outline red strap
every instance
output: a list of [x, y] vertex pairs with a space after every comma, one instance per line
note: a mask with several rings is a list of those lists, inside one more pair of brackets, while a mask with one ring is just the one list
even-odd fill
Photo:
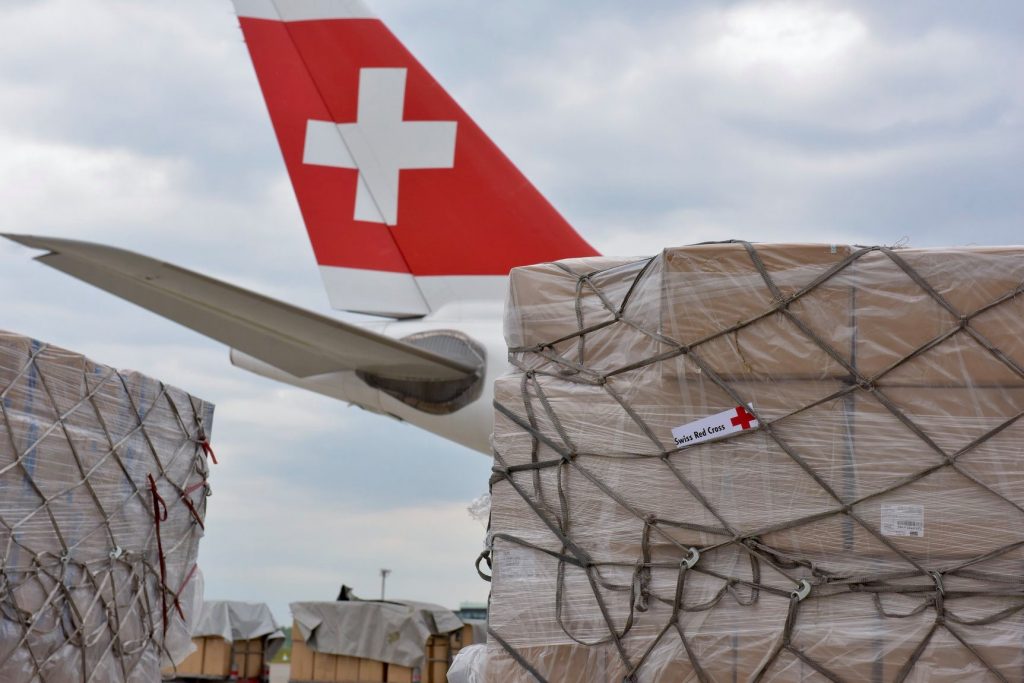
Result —
[[194, 564], [182, 582], [178, 590], [178, 595], [182, 594], [181, 593], [195, 574], [198, 568], [198, 564]]
[[179, 601], [179, 597], [189, 582], [193, 577], [198, 569], [198, 565], [194, 564], [182, 582], [175, 594], [174, 604], [179, 615], [184, 622], [185, 617]]
[[201, 528], [205, 530], [204, 522], [190, 498], [191, 494], [196, 491], [207, 486], [207, 482], [205, 479], [186, 488], [182, 493], [182, 497], [185, 504], [194, 518]]
[[210, 457], [214, 464], [219, 464], [212, 448], [209, 442], [209, 440], [204, 437], [200, 442], [200, 444], [205, 454]]
[[159, 493], [156, 482], [153, 476], [149, 473], [148, 478], [152, 496], [154, 519], [155, 523], [160, 573], [160, 589], [162, 610], [163, 628], [166, 635], [168, 623], [165, 585], [166, 579], [166, 561], [162, 546], [160, 526], [162, 521], [167, 521], [167, 511], [165, 502]]
[[208, 482], [204, 479], [184, 489], [184, 495], [189, 495], [197, 490], [201, 488], [205, 488]]
[[205, 530], [205, 526], [203, 521], [190, 498], [189, 498], [185, 494], [182, 498], [185, 504], [189, 510], [195, 520], [203, 530]]
[[[162, 545], [161, 530], [161, 523], [167, 520], [168, 514], [166, 503], [159, 493], [156, 481], [151, 474], [147, 474], [152, 496], [160, 573], [160, 587], [162, 611], [163, 628], [165, 636], [168, 628], [168, 609], [166, 597], [167, 590], [166, 581], [166, 560]], [[184, 620], [183, 612], [179, 602], [177, 594], [174, 594], [173, 605]]]

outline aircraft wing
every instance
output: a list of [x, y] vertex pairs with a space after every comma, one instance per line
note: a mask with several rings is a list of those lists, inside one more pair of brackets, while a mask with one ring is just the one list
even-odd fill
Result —
[[36, 260], [163, 316], [298, 377], [348, 370], [361, 371], [383, 378], [406, 380], [455, 380], [477, 374], [476, 367], [358, 327], [130, 251], [82, 241], [37, 236], [5, 234], [7, 238], [24, 245], [49, 251]]

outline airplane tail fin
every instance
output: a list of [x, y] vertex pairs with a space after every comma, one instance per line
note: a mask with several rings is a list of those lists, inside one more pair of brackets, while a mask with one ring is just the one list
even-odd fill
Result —
[[332, 306], [339, 309], [396, 317], [425, 316], [451, 300], [503, 297], [507, 272], [515, 266], [597, 253], [575, 231], [394, 36], [359, 0], [233, 0]]

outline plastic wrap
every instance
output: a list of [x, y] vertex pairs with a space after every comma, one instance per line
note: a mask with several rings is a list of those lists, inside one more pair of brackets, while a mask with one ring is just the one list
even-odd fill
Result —
[[486, 654], [487, 646], [479, 643], [462, 648], [456, 655], [447, 673], [447, 683], [485, 683]]
[[1021, 475], [1024, 426], [1024, 248], [902, 249], [726, 243], [673, 249], [642, 260], [583, 259], [516, 269], [512, 273], [505, 332], [516, 372], [497, 381], [491, 523], [493, 581], [489, 614], [488, 681], [617, 681], [735, 681], [901, 681], [1020, 680], [1024, 675], [1024, 479]]
[[0, 681], [159, 681], [160, 662], [180, 661], [191, 649], [190, 623], [202, 602], [202, 578], [195, 563], [208, 494], [205, 448], [214, 406], [138, 373], [116, 371], [71, 352], [10, 333], [0, 333], [0, 538], [2, 569], [0, 592]]

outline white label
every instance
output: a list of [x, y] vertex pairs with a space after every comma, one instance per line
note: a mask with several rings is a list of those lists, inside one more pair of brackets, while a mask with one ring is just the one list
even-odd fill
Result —
[[[756, 429], [758, 425], [756, 418], [743, 406], [737, 406], [730, 409], [672, 429], [672, 435], [677, 446], [685, 446], [722, 438], [729, 435], [746, 430]], [[754, 405], [747, 404], [752, 409]]]
[[500, 579], [511, 580], [530, 579], [544, 575], [544, 569], [540, 560], [533, 551], [522, 549], [502, 551], [496, 558], [497, 572]]
[[881, 533], [886, 536], [915, 537], [924, 537], [924, 521], [923, 506], [906, 504], [881, 504]]

